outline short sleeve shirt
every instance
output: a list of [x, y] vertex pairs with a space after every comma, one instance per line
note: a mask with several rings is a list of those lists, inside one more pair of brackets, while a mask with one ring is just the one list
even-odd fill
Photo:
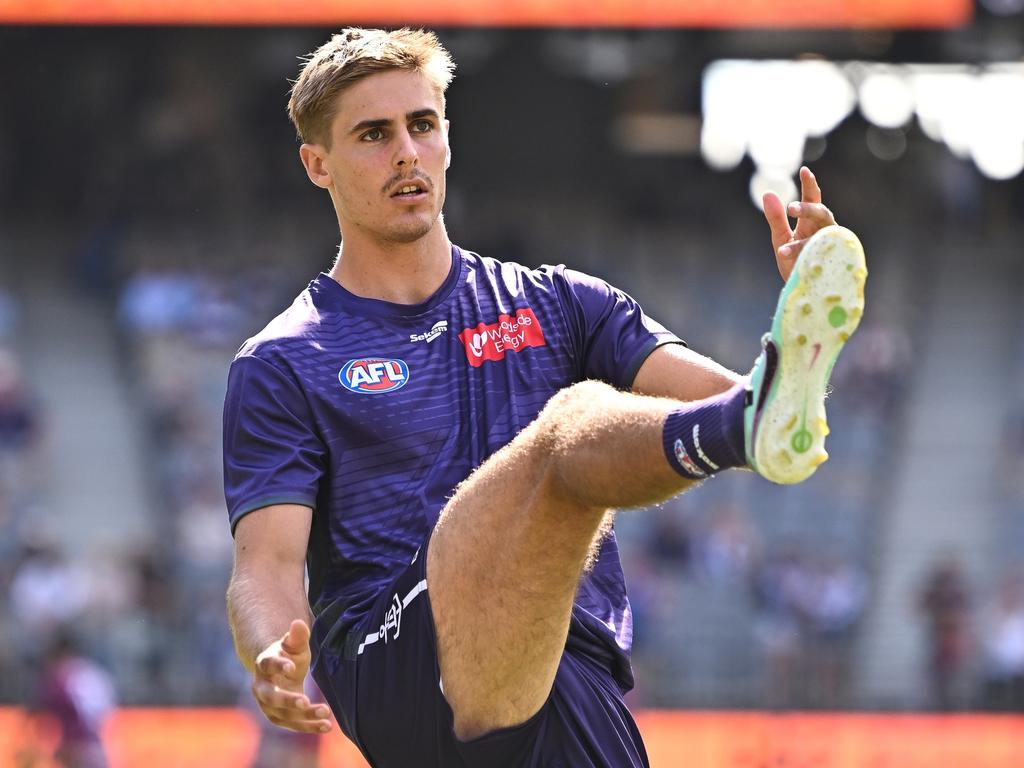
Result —
[[[315, 278], [287, 310], [241, 347], [230, 369], [224, 415], [225, 490], [232, 529], [249, 512], [272, 504], [293, 503], [313, 508], [313, 525], [307, 557], [310, 603], [316, 616], [328, 606], [348, 624], [356, 623], [384, 587], [414, 558], [456, 486], [535, 418], [553, 394], [574, 383], [593, 378], [627, 390], [644, 360], [657, 346], [681, 341], [646, 315], [632, 298], [601, 280], [561, 266], [534, 269], [486, 258], [453, 246], [452, 268], [442, 286], [422, 304], [402, 305], [355, 296], [324, 273]], [[627, 667], [633, 625], [613, 531], [603, 542], [596, 563], [582, 579], [573, 611]]]

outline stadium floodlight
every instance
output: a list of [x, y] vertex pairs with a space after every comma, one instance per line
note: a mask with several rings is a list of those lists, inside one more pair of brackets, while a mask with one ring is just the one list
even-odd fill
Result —
[[785, 201], [799, 200], [799, 192], [792, 176], [770, 172], [766, 173], [758, 170], [753, 175], [749, 184], [749, 192], [751, 200], [757, 208], [763, 210], [763, 195], [769, 191], [774, 191]]
[[903, 71], [874, 70], [862, 82], [859, 89], [859, 103], [861, 112], [868, 121], [881, 128], [894, 129], [907, 124], [912, 118], [915, 112], [914, 93]]
[[[904, 130], [915, 117], [927, 137], [944, 143], [955, 156], [972, 160], [982, 174], [996, 180], [1012, 179], [1024, 172], [1024, 64], [1016, 62], [987, 64], [896, 65], [854, 61], [841, 64], [815, 59], [795, 61], [721, 60], [708, 65], [703, 75], [701, 153], [708, 165], [717, 170], [734, 169], [748, 154], [757, 168], [750, 185], [752, 200], [760, 207], [760, 191], [770, 182], [780, 191], [779, 178], [793, 176], [806, 156], [809, 141], [820, 141], [857, 107], [873, 128], [865, 137], [872, 155], [890, 162], [902, 156], [907, 145]], [[780, 109], [771, 100], [774, 83], [787, 82], [800, 91], [818, 94], [795, 108]]]

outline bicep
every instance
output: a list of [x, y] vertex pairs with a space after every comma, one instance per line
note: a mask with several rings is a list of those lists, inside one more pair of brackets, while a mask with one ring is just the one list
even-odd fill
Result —
[[293, 504], [275, 504], [251, 511], [239, 520], [235, 529], [235, 562], [234, 577], [245, 576], [272, 575], [283, 580], [301, 582], [304, 577], [305, 559], [312, 521], [312, 508], [303, 505]]
[[652, 355], [651, 350], [662, 346], [682, 342], [679, 338], [654, 319], [645, 314], [642, 308], [630, 295], [600, 279], [566, 268], [559, 277], [564, 305], [568, 311], [570, 335], [574, 334], [578, 351], [578, 373], [582, 379], [598, 379], [619, 388], [628, 388], [635, 380], [642, 363]]
[[726, 391], [745, 378], [714, 361], [680, 344], [665, 344], [658, 347], [648, 356], [639, 369], [633, 381], [632, 391], [639, 394], [668, 397], [686, 401], [698, 400]]

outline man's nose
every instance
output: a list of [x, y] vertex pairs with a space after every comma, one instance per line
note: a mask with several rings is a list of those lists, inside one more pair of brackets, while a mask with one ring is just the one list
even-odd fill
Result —
[[406, 129], [399, 133], [395, 157], [395, 166], [400, 167], [415, 166], [418, 162], [418, 154], [416, 146], [412, 136]]

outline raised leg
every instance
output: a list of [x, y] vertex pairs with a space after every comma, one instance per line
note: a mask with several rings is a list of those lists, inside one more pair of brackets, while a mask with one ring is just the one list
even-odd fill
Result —
[[437, 634], [443, 689], [455, 715], [456, 734], [464, 740], [522, 722], [538, 711], [548, 695], [565, 644], [574, 595], [588, 554], [598, 541], [612, 508], [651, 504], [674, 495], [693, 483], [671, 469], [664, 455], [662, 432], [667, 414], [683, 405], [679, 401], [623, 393], [598, 382], [583, 382], [558, 393], [529, 427], [476, 471], [458, 490], [442, 513], [428, 550], [427, 577]]

